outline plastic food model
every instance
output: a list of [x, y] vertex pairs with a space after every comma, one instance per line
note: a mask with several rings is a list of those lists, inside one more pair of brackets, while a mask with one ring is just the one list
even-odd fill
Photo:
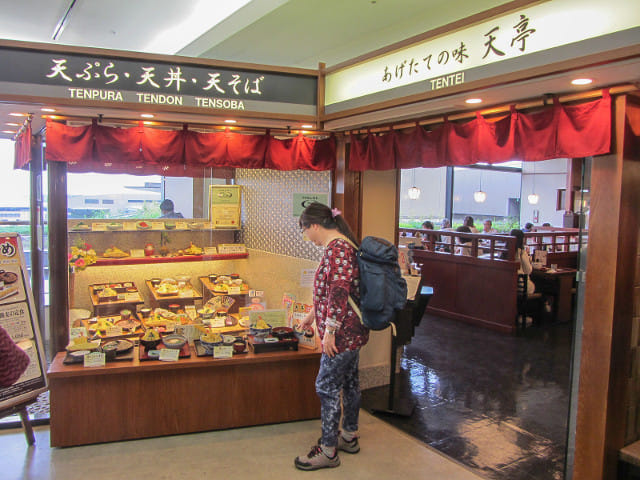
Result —
[[145, 348], [147, 350], [151, 349], [157, 346], [160, 342], [160, 336], [159, 332], [153, 329], [148, 329], [143, 335], [140, 340], [140, 342]]
[[187, 255], [200, 255], [203, 253], [203, 249], [194, 245], [192, 242], [188, 248], [183, 250], [184, 254]]
[[80, 336], [73, 339], [67, 347], [67, 350], [70, 352], [85, 350], [94, 350], [98, 348], [100, 342], [90, 342], [86, 336]]
[[179, 290], [177, 286], [177, 285], [165, 283], [161, 283], [156, 289], [156, 293], [163, 295], [168, 295], [177, 294]]
[[89, 330], [93, 330], [101, 332], [106, 332], [107, 329], [114, 327], [114, 323], [111, 321], [107, 319], [98, 319], [96, 323], [92, 324], [89, 326]]
[[98, 294], [98, 298], [113, 298], [117, 297], [117, 292], [113, 288], [109, 287], [102, 289]]
[[129, 254], [120, 249], [115, 246], [111, 246], [110, 248], [107, 248], [103, 254], [104, 259], [105, 258], [122, 258], [127, 257], [130, 255]]

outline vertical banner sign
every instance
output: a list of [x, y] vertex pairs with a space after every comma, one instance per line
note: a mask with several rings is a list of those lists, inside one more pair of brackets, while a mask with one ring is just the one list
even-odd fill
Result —
[[236, 185], [210, 185], [209, 199], [210, 205], [210, 218], [212, 228], [240, 228], [241, 196], [240, 186]]
[[21, 240], [18, 235], [13, 233], [0, 235], [0, 326], [7, 331], [13, 341], [28, 354], [30, 361], [28, 367], [19, 379], [12, 385], [0, 389], [0, 410], [32, 400], [39, 394], [47, 390], [46, 365], [44, 357], [44, 346], [41, 339], [34, 303], [28, 277]]

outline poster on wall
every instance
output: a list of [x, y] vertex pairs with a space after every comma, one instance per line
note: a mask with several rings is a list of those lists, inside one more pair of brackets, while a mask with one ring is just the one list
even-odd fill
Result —
[[11, 340], [29, 356], [29, 363], [26, 369], [18, 379], [11, 385], [0, 388], [0, 410], [32, 400], [47, 389], [46, 364], [44, 357], [44, 347], [40, 334], [37, 317], [27, 272], [23, 249], [20, 237], [15, 233], [0, 235], [0, 326], [8, 333]]
[[293, 209], [292, 207], [294, 217], [300, 217], [300, 216], [307, 206], [314, 202], [318, 202], [325, 205], [329, 205], [329, 197], [327, 193], [293, 193]]
[[239, 185], [210, 185], [209, 196], [211, 228], [240, 228], [241, 198], [241, 190]]

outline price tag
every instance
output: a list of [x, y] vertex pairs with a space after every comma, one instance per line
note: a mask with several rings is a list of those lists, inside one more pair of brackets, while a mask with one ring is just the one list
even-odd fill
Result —
[[125, 293], [125, 297], [124, 300], [127, 301], [139, 301], [140, 299], [139, 293], [137, 292], [131, 292], [129, 293]]
[[214, 346], [213, 351], [213, 357], [216, 358], [232, 358], [233, 352], [233, 347], [231, 346]]
[[180, 350], [178, 349], [168, 348], [164, 348], [160, 350], [160, 353], [159, 360], [164, 361], [178, 361], [179, 357]]
[[218, 252], [221, 254], [233, 254], [246, 253], [246, 248], [245, 244], [218, 244]]
[[231, 295], [240, 295], [241, 293], [241, 287], [239, 286], [228, 286], [228, 294]]
[[154, 222], [150, 222], [152, 231], [153, 230], [164, 230], [165, 224], [164, 226], [164, 222], [152, 221]]
[[131, 249], [130, 252], [131, 257], [134, 258], [142, 258], [145, 256], [144, 251], [143, 249]]
[[100, 352], [95, 352], [84, 355], [84, 367], [101, 367], [105, 366], [105, 354]]
[[126, 231], [134, 231], [136, 230], [136, 226], [135, 222], [125, 222], [123, 225], [123, 230]]
[[214, 246], [210, 247], [204, 247], [204, 254], [207, 255], [216, 255], [217, 253], [217, 248]]
[[254, 290], [250, 290], [249, 293], [249, 297], [264, 297], [264, 291]]
[[106, 223], [93, 223], [92, 226], [92, 230], [94, 231], [98, 231], [102, 232], [106, 231]]
[[221, 328], [225, 326], [225, 319], [224, 317], [220, 318], [219, 317], [215, 317], [210, 320], [210, 322], [211, 326], [215, 328]]
[[86, 337], [88, 336], [88, 332], [86, 327], [71, 327], [69, 331], [69, 336], [70, 340], [71, 340], [78, 337]]
[[119, 336], [123, 335], [123, 329], [120, 327], [111, 327], [106, 330], [106, 336]]
[[181, 221], [182, 222], [177, 221], [176, 224], [176, 230], [188, 230], [188, 226], [187, 222]]

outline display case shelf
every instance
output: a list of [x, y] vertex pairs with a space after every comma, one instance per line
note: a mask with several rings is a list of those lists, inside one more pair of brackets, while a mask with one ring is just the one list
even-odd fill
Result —
[[110, 259], [112, 258], [98, 258], [95, 264], [90, 265], [89, 267], [98, 266], [109, 266], [132, 265], [144, 264], [165, 263], [188, 262], [201, 261], [241, 259], [248, 258], [248, 253], [238, 253], [236, 254], [214, 254], [192, 255], [170, 256], [131, 257]]

